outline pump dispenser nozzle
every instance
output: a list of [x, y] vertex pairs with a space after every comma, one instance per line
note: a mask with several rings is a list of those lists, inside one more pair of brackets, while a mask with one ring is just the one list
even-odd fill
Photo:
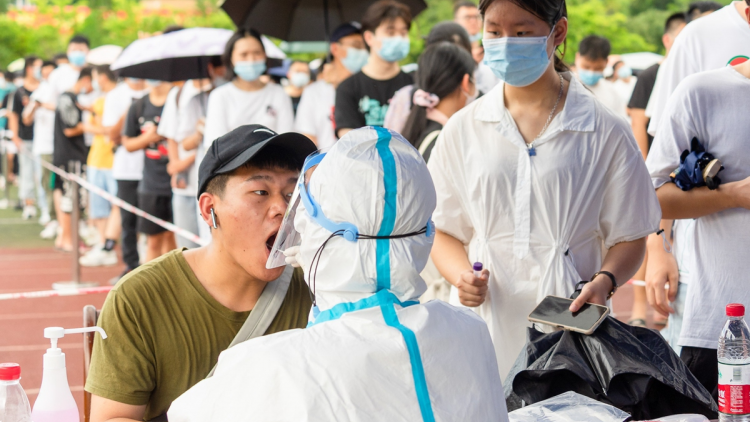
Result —
[[102, 328], [97, 326], [92, 327], [72, 329], [65, 329], [61, 327], [51, 327], [45, 328], [44, 333], [44, 337], [51, 339], [52, 349], [57, 348], [57, 343], [58, 339], [62, 338], [67, 334], [84, 333], [91, 332], [98, 332], [101, 336], [103, 340], [107, 338], [106, 332]]

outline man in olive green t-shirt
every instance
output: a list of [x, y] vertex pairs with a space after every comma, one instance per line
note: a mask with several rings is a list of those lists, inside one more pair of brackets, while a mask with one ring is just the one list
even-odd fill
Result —
[[[98, 323], [108, 334], [107, 340], [96, 337], [90, 370], [85, 389], [92, 394], [91, 422], [114, 421], [166, 420], [165, 415], [173, 400], [206, 377], [217, 361], [220, 353], [228, 347], [250, 314], [266, 285], [280, 277], [285, 267], [267, 270], [265, 265], [305, 157], [317, 148], [303, 135], [291, 133], [278, 135], [263, 126], [250, 125], [239, 128], [214, 141], [201, 164], [199, 172], [199, 207], [205, 223], [211, 227], [211, 244], [197, 249], [173, 251], [133, 271], [123, 278], [107, 296]], [[283, 301], [265, 334], [305, 327], [312, 302], [301, 271], [295, 271]]]

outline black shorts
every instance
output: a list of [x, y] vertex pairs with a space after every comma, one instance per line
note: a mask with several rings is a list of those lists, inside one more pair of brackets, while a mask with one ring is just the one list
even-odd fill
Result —
[[[149, 214], [169, 222], [173, 222], [172, 199], [171, 195], [167, 196], [144, 193], [138, 192], [138, 208]], [[168, 230], [142, 217], [138, 217], [137, 226], [138, 232], [148, 235], [156, 235], [167, 231]]]

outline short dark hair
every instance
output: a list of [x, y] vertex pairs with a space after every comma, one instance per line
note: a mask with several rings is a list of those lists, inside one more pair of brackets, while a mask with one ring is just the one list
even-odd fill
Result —
[[[243, 168], [254, 167], [262, 170], [271, 169], [277, 169], [293, 171], [300, 171], [301, 169], [298, 163], [293, 159], [294, 155], [290, 153], [287, 149], [276, 145], [268, 145], [255, 154], [251, 159], [239, 168]], [[228, 179], [238, 170], [235, 170], [230, 172], [216, 175], [207, 182], [205, 192], [221, 197], [223, 196]]]
[[57, 66], [53, 61], [45, 60], [42, 64], [42, 68], [46, 67], [51, 66], [54, 68], [58, 67]]
[[719, 10], [723, 7], [720, 3], [713, 1], [696, 1], [689, 4], [686, 15], [686, 22], [688, 23], [698, 18], [698, 15], [701, 15], [707, 12], [713, 12]]
[[454, 19], [460, 9], [465, 7], [478, 9], [478, 5], [473, 2], [468, 0], [463, 0], [455, 3], [453, 10], [453, 13]]
[[104, 75], [112, 82], [116, 82], [117, 78], [112, 70], [111, 70], [109, 65], [98, 65], [94, 67], [94, 68], [98, 74]]
[[665, 22], [664, 31], [665, 34], [671, 34], [675, 32], [681, 25], [687, 23], [686, 16], [685, 12], [677, 12], [670, 15]]
[[66, 53], [57, 53], [52, 57], [52, 61], [55, 62], [56, 62], [59, 60], [68, 60], [67, 55]]
[[399, 18], [403, 19], [406, 24], [407, 28], [410, 28], [412, 19], [411, 12], [408, 6], [394, 0], [381, 0], [374, 3], [368, 8], [363, 17], [361, 22], [363, 31], [369, 31], [373, 32], [384, 22]]
[[75, 34], [69, 41], [68, 45], [73, 44], [84, 44], [88, 47], [90, 47], [90, 43], [89, 39], [85, 36], [79, 34]]
[[86, 77], [92, 78], [93, 68], [93, 67], [87, 65], [81, 69], [78, 79], [79, 80], [80, 80]]
[[24, 73], [24, 77], [28, 69], [29, 68], [33, 67], [34, 63], [39, 59], [38, 57], [33, 55], [29, 55], [24, 58], [24, 69], [23, 67]]
[[230, 80], [234, 79], [235, 75], [233, 69], [233, 64], [231, 59], [236, 42], [243, 38], [250, 37], [254, 38], [259, 42], [265, 55], [265, 47], [263, 44], [261, 36], [256, 30], [250, 29], [240, 28], [230, 37], [226, 44], [224, 53], [222, 57], [222, 61], [226, 67], [227, 77]]
[[591, 60], [596, 60], [607, 59], [611, 52], [611, 45], [608, 39], [597, 35], [591, 35], [584, 38], [579, 45], [579, 52], [581, 56]]

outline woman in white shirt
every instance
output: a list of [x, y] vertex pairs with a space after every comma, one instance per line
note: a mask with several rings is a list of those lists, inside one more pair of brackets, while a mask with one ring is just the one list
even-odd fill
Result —
[[209, 97], [203, 144], [205, 151], [215, 139], [242, 125], [253, 124], [263, 125], [277, 132], [292, 132], [294, 117], [291, 100], [282, 87], [273, 83], [266, 84], [258, 79], [265, 73], [267, 56], [260, 35], [254, 30], [240, 29], [228, 40], [223, 59], [227, 69], [227, 76], [232, 81], [214, 90]]
[[[485, 21], [484, 43], [485, 62], [502, 81], [492, 91], [454, 115], [442, 131], [428, 164], [439, 196], [434, 221], [438, 231], [431, 257], [443, 276], [453, 284], [450, 302], [472, 307], [488, 324], [494, 342], [501, 376], [505, 378], [525, 342], [528, 313], [547, 295], [570, 297], [579, 281], [590, 280], [570, 309], [576, 311], [585, 301], [604, 305], [619, 284], [626, 282], [638, 269], [645, 253], [646, 236], [659, 228], [660, 208], [644, 162], [627, 123], [605, 108], [565, 67], [554, 51], [565, 42], [568, 26], [565, 0], [482, 0], [479, 6]], [[472, 261], [482, 261], [485, 269], [480, 278], [473, 275]]]

